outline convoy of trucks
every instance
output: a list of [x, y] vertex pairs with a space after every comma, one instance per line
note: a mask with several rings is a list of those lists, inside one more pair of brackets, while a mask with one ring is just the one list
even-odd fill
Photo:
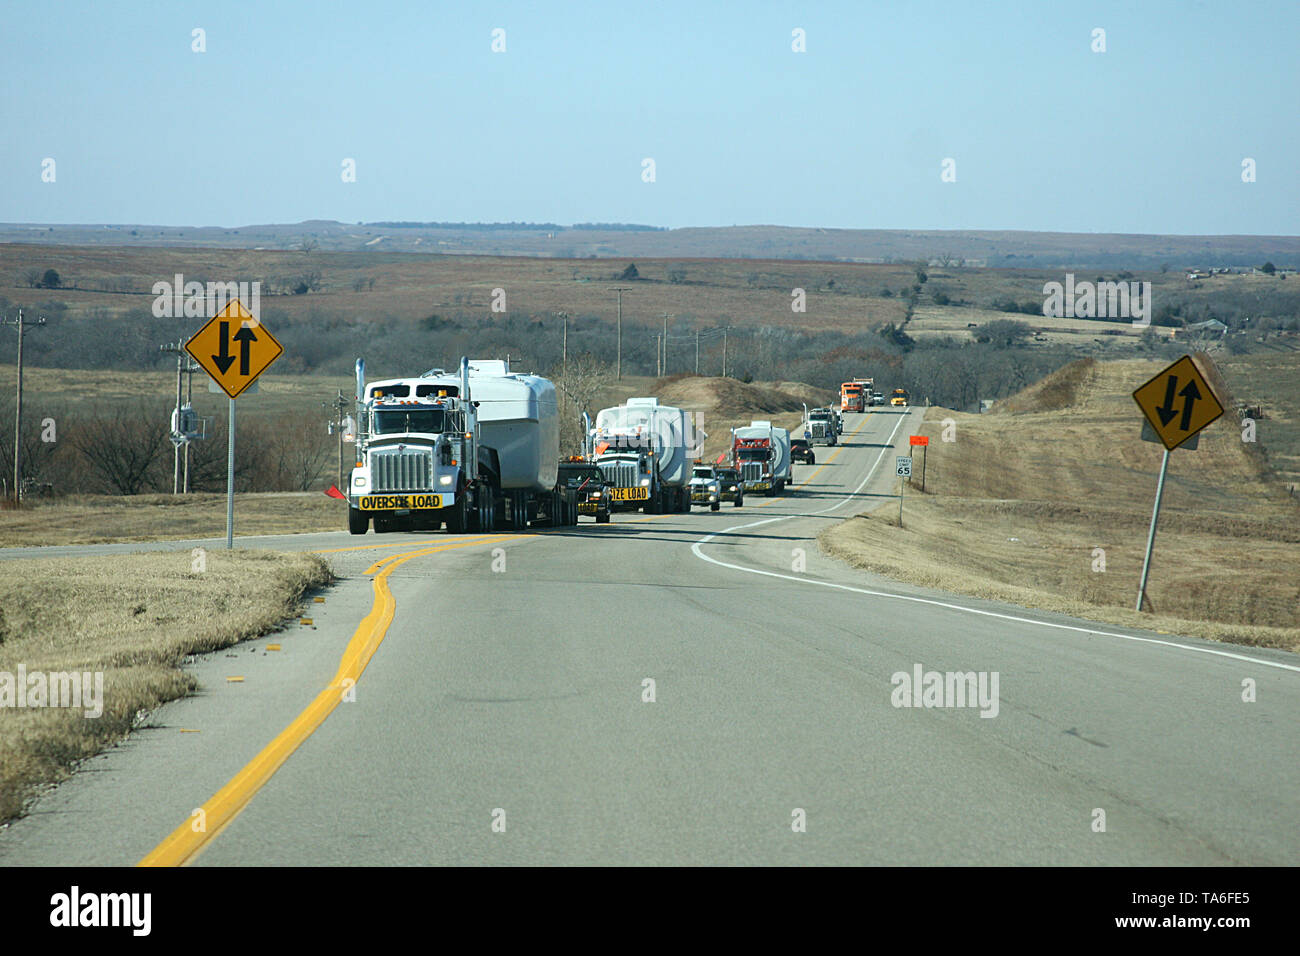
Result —
[[[725, 499], [741, 508], [745, 492], [779, 495], [792, 480], [792, 443], [789, 431], [763, 419], [733, 430], [726, 466], [700, 465], [698, 457], [705, 437], [684, 409], [660, 404], [657, 398], [629, 398], [624, 404], [601, 410], [593, 423], [584, 415], [584, 454], [560, 460], [558, 408], [554, 383], [540, 376], [512, 372], [506, 361], [462, 358], [457, 370], [432, 369], [417, 377], [366, 382], [364, 359], [356, 360], [356, 463], [347, 482], [348, 526], [352, 534], [401, 530], [436, 530], [444, 526], [449, 533], [577, 524], [580, 512], [607, 523], [613, 510], [643, 510], [653, 514], [689, 512], [693, 501], [717, 511]], [[844, 426], [839, 408], [826, 407], [806, 413], [807, 442], [835, 445]], [[877, 394], [869, 377], [842, 384], [840, 409], [862, 412]], [[896, 388], [892, 404], [906, 404], [906, 391]]]

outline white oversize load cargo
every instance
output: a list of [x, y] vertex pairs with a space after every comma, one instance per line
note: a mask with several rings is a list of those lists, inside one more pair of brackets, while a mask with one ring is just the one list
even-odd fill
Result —
[[[470, 396], [477, 408], [481, 444], [496, 451], [500, 470], [500, 487], [502, 491], [550, 492], [557, 486], [559, 453], [559, 421], [555, 386], [550, 380], [534, 375], [511, 373], [505, 360], [472, 360], [468, 361]], [[460, 381], [456, 375], [434, 375], [432, 381], [457, 385]]]
[[607, 450], [611, 455], [621, 447], [632, 445], [640, 440], [651, 439], [658, 464], [659, 478], [663, 485], [681, 488], [686, 486], [690, 479], [693, 460], [697, 453], [697, 437], [687, 412], [677, 407], [659, 405], [656, 397], [644, 398], [629, 398], [624, 405], [603, 409], [597, 414], [594, 435], [597, 442], [607, 442], [611, 447]]

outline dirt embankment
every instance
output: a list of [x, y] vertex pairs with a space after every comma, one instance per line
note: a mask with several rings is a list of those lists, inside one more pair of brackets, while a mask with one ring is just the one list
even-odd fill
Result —
[[932, 408], [919, 432], [930, 436], [924, 495], [917, 475], [910, 483], [903, 530], [897, 527], [896, 505], [881, 506], [826, 531], [821, 538], [827, 550], [864, 569], [924, 585], [1071, 613], [1103, 621], [1248, 644], [1300, 649], [1300, 509], [1275, 480], [1256, 444], [1242, 441], [1232, 396], [1210, 361], [1202, 363], [1228, 413], [1202, 433], [1199, 450], [1172, 452], [1148, 589], [1149, 613], [1138, 614], [1134, 608], [1162, 452], [1161, 446], [1140, 441], [1141, 418], [1130, 392], [1160, 370], [1164, 363], [1136, 360], [1101, 363], [1087, 359], [1068, 365], [980, 416]]

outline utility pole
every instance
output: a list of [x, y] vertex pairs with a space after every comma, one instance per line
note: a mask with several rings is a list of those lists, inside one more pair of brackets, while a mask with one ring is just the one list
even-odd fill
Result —
[[616, 381], [621, 379], [621, 351], [622, 329], [622, 292], [632, 290], [626, 287], [617, 287], [611, 290], [617, 292], [618, 306], [617, 333], [616, 374]]
[[661, 369], [661, 375], [667, 375], [667, 362], [668, 340], [667, 325], [668, 319], [676, 316], [666, 313], [662, 313], [663, 322], [662, 345], [663, 355]]
[[183, 376], [188, 357], [183, 339], [173, 344], [160, 345], [160, 352], [177, 354], [177, 378], [174, 423], [171, 438], [174, 448], [173, 496], [180, 493], [180, 463], [181, 445], [186, 444], [186, 459], [188, 471], [188, 440], [184, 438], [181, 417]]
[[727, 336], [728, 328], [723, 328], [722, 373], [722, 377], [727, 378], [726, 362], [727, 354]]
[[568, 313], [562, 311], [558, 313], [563, 322], [562, 347], [562, 376], [567, 377], [567, 337]]
[[[186, 404], [192, 406], [192, 390], [194, 373], [201, 367], [186, 354]], [[188, 495], [190, 491], [190, 479], [189, 475], [190, 465], [190, 444], [187, 440], [184, 446], [183, 494]]]
[[[21, 434], [23, 387], [23, 338], [25, 326], [23, 311], [19, 308], [17, 319], [0, 321], [0, 325], [14, 325], [17, 329], [17, 375], [14, 446], [14, 506], [19, 507], [21, 503]], [[39, 326], [44, 325], [47, 320], [43, 317], [38, 317], [32, 324]]]
[[660, 334], [656, 334], [656, 378], [661, 377], [662, 371], [662, 337]]
[[329, 425], [329, 431], [336, 433], [338, 437], [337, 481], [336, 487], [343, 491], [343, 457], [344, 434], [346, 429], [345, 414], [350, 402], [349, 398], [345, 398], [340, 388], [335, 399], [329, 402], [321, 402], [322, 406], [333, 410], [334, 414]]
[[700, 333], [697, 328], [695, 335], [695, 374], [699, 376], [699, 353]]

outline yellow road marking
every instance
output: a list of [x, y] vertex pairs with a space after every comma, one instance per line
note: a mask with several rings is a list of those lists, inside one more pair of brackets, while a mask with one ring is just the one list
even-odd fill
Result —
[[345, 650], [334, 678], [295, 719], [226, 784], [203, 805], [207, 823], [206, 832], [194, 832], [191, 820], [186, 820], [139, 862], [138, 866], [179, 866], [188, 862], [231, 822], [290, 756], [323, 722], [341, 701], [346, 690], [355, 684], [384, 638], [395, 614], [396, 603], [385, 579], [398, 567], [414, 558], [494, 540], [504, 541], [532, 536], [513, 535], [468, 541], [458, 541], [438, 547], [416, 550], [372, 564], [364, 573], [379, 572], [373, 580], [375, 596], [371, 610], [358, 626]]

